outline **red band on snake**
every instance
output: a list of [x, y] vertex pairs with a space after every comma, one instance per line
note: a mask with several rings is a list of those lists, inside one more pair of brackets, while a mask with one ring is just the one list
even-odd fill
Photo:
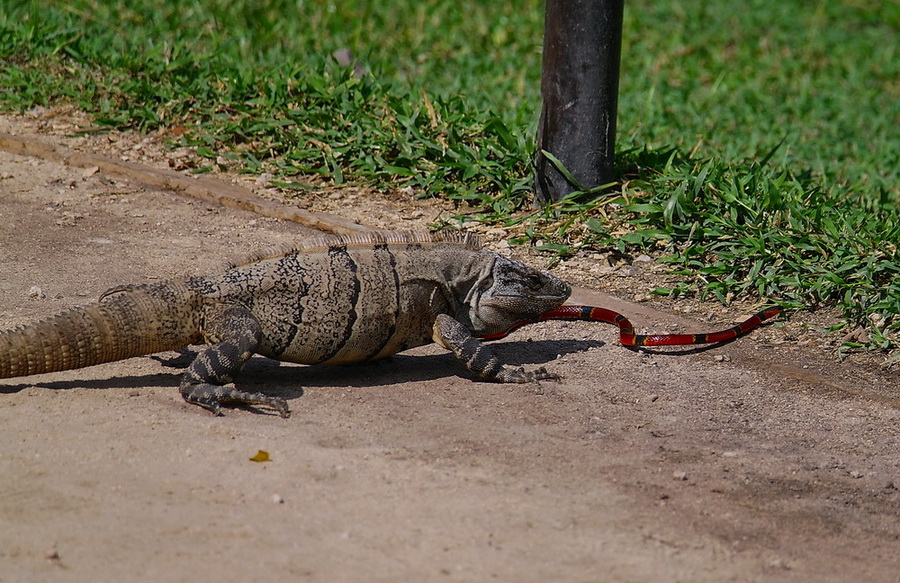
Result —
[[783, 311], [779, 306], [764, 309], [738, 325], [721, 331], [696, 334], [655, 334], [643, 335], [635, 334], [634, 327], [624, 315], [608, 309], [593, 306], [575, 305], [564, 305], [547, 312], [537, 318], [521, 321], [501, 332], [480, 337], [486, 340], [492, 340], [504, 337], [514, 330], [525, 325], [546, 320], [566, 320], [597, 321], [617, 325], [620, 332], [620, 342], [626, 346], [658, 346], [706, 344], [730, 341], [749, 332], [766, 320]]

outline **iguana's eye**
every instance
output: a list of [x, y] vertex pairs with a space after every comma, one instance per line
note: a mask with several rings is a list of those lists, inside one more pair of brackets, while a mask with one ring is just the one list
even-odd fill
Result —
[[543, 278], [539, 274], [533, 273], [526, 276], [526, 282], [529, 288], [534, 289], [540, 289], [543, 285]]

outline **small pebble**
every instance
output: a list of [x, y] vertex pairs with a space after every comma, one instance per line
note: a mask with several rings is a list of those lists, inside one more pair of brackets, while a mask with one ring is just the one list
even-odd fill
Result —
[[349, 48], [341, 48], [333, 51], [332, 56], [337, 62], [340, 66], [345, 67], [350, 66], [353, 62], [354, 58], [352, 52]]
[[273, 503], [278, 504], [282, 504], [285, 502], [283, 498], [283, 497], [278, 494], [274, 494], [273, 493], [272, 498]]
[[864, 474], [861, 472], [854, 470], [855, 471], [850, 471], [849, 474], [852, 478], [857, 479], [862, 478]]
[[681, 470], [675, 470], [672, 475], [673, 479], [680, 481], [684, 481], [687, 480], [687, 474], [685, 471]]

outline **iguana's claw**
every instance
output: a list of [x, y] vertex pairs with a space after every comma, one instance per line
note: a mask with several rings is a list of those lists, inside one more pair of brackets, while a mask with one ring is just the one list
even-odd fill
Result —
[[554, 380], [556, 381], [561, 380], [561, 376], [555, 373], [547, 371], [544, 367], [541, 367], [528, 374], [531, 375], [534, 381], [543, 380]]
[[527, 371], [522, 367], [511, 368], [506, 366], [496, 377], [494, 380], [505, 383], [519, 383], [521, 384], [530, 383], [542, 380], [558, 380], [562, 377], [554, 373], [549, 372], [543, 367], [537, 369], [533, 371]]

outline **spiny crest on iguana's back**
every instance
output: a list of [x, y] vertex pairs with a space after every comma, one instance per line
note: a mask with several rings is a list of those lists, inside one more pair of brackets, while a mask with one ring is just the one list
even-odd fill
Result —
[[330, 235], [316, 236], [301, 240], [298, 244], [288, 244], [266, 248], [254, 253], [240, 261], [227, 264], [226, 270], [262, 261], [290, 255], [321, 251], [330, 247], [341, 246], [403, 245], [455, 244], [473, 250], [479, 250], [483, 247], [477, 236], [470, 233], [445, 231], [436, 232], [405, 230], [407, 231], [373, 231], [349, 235]]

